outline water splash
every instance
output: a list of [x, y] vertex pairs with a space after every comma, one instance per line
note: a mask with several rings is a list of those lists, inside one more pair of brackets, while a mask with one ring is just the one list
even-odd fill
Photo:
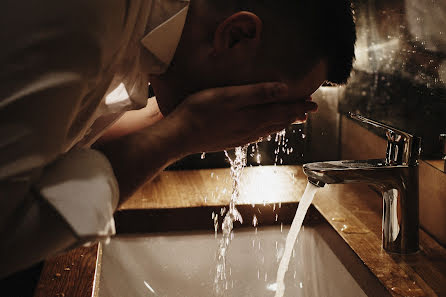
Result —
[[256, 227], [258, 223], [258, 220], [255, 214], [253, 217], [253, 219], [252, 223], [254, 227]]
[[240, 181], [243, 169], [246, 165], [247, 159], [247, 153], [248, 145], [241, 147], [237, 147], [235, 150], [235, 157], [233, 161], [225, 150], [225, 154], [231, 165], [230, 173], [232, 180], [232, 193], [229, 208], [223, 220], [222, 227], [222, 237], [220, 241], [217, 256], [217, 262], [216, 273], [214, 282], [216, 294], [221, 294], [223, 290], [227, 290], [228, 280], [228, 276], [226, 272], [226, 254], [233, 236], [233, 224], [237, 221], [243, 223], [242, 217], [235, 206], [238, 201], [240, 196]]

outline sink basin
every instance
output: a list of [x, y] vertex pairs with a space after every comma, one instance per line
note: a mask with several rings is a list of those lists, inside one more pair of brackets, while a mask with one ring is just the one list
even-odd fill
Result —
[[[217, 262], [216, 255], [221, 234], [216, 238], [213, 230], [175, 231], [120, 235], [111, 240], [109, 244], [103, 244], [97, 285], [100, 297], [145, 296], [186, 297], [209, 296], [243, 297], [275, 296], [277, 270], [284, 247], [290, 220], [282, 217], [283, 224], [268, 225], [268, 220], [264, 220], [265, 224], [255, 228], [246, 223], [244, 227], [235, 227], [234, 236], [227, 254], [227, 276], [226, 289], [217, 293], [214, 283]], [[312, 207], [296, 243], [285, 281], [286, 288], [285, 296], [341, 296], [345, 297], [380, 296], [390, 296], [385, 289], [336, 232]], [[248, 223], [251, 217], [243, 209], [242, 214]], [[178, 223], [187, 224], [188, 220], [181, 220], [181, 214]], [[290, 215], [295, 206], [284, 206], [291, 207]], [[206, 219], [210, 221], [209, 211]], [[139, 220], [140, 224], [145, 221]]]

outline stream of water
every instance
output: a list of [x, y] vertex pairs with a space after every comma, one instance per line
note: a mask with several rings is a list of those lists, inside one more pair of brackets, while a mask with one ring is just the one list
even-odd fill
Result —
[[308, 209], [312, 202], [315, 194], [319, 188], [308, 182], [305, 191], [299, 203], [297, 211], [286, 239], [286, 243], [284, 253], [281, 259], [278, 269], [276, 282], [277, 286], [275, 297], [283, 297], [285, 290], [284, 278], [287, 271], [288, 267], [292, 254], [293, 248], [302, 225], [303, 221]]

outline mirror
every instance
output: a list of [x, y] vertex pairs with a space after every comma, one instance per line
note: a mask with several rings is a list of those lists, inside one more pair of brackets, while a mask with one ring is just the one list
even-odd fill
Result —
[[444, 172], [444, 140], [439, 136], [446, 133], [446, 1], [434, 0], [354, 0], [358, 37], [356, 49], [356, 60], [351, 78], [343, 96], [339, 98], [339, 109], [341, 113], [355, 112], [419, 136], [423, 138], [423, 151], [422, 158]]

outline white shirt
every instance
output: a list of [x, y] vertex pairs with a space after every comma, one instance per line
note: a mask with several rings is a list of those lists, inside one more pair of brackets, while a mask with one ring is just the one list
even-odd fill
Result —
[[[42, 244], [39, 250], [33, 249], [34, 258], [26, 261], [37, 261], [63, 248], [84, 242], [107, 238], [115, 233], [113, 214], [119, 198], [119, 189], [110, 164], [104, 155], [88, 147], [127, 110], [143, 108], [147, 103], [147, 78], [149, 73], [163, 73], [168, 68], [179, 42], [187, 15], [188, 1], [176, 0], [147, 0], [91, 1], [83, 0], [61, 1], [51, 0], [29, 1], [19, 0], [3, 3], [0, 15], [0, 157], [0, 261], [0, 275], [22, 268], [31, 263], [20, 263], [6, 254], [10, 250], [20, 250], [19, 243], [25, 242], [23, 237], [32, 236], [38, 241], [40, 234], [25, 234], [24, 222], [39, 229], [36, 225], [47, 219], [36, 210], [43, 206], [41, 198], [58, 212], [68, 224], [73, 233], [65, 246], [60, 243], [56, 246]], [[149, 65], [141, 65], [141, 55], [144, 50], [149, 54]], [[54, 234], [54, 237], [66, 238], [68, 234]], [[21, 234], [15, 233], [13, 229], [24, 230]]]

